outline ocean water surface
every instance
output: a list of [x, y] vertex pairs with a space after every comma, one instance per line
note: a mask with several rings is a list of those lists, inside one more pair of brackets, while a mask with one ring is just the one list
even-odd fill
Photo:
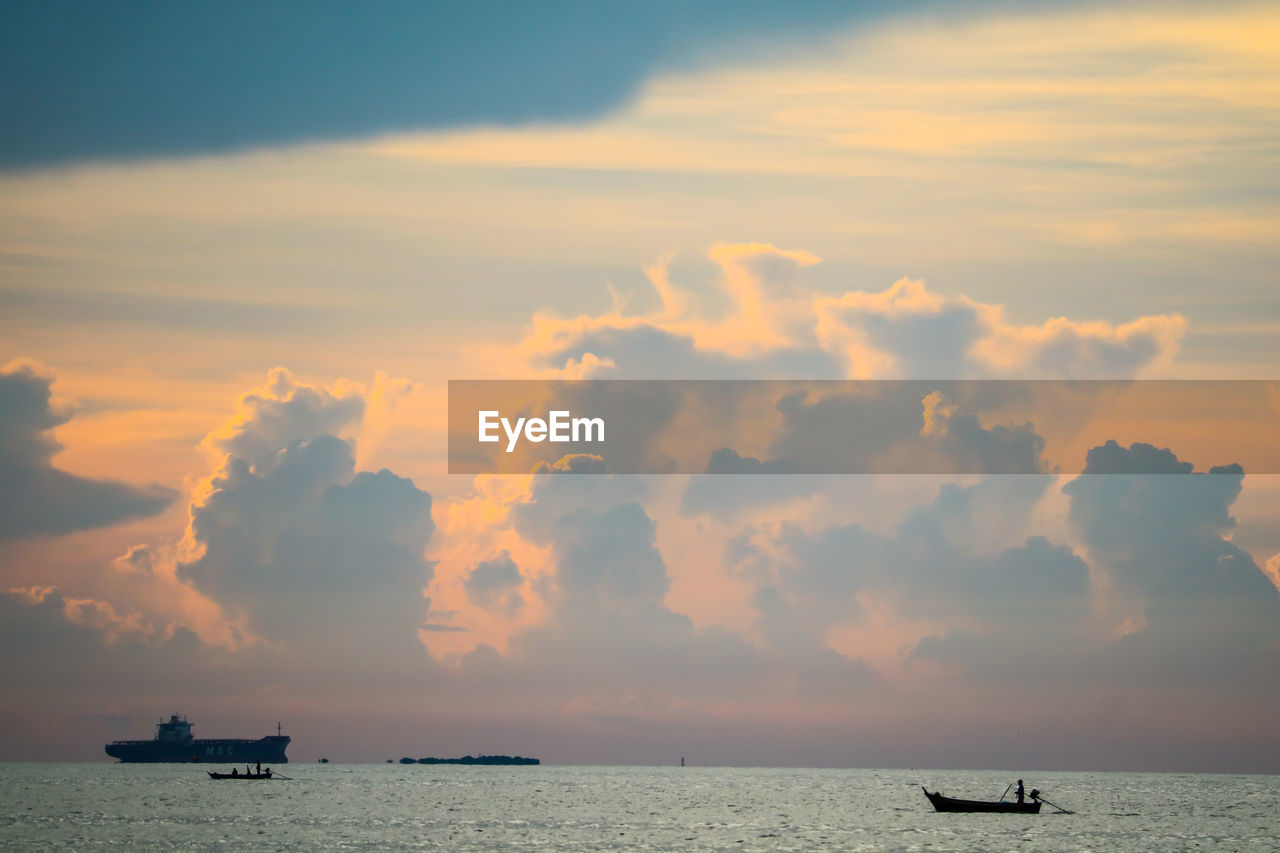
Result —
[[951, 851], [1080, 851], [1276, 850], [1280, 842], [1280, 776], [1023, 772], [1027, 785], [1076, 814], [998, 815], [934, 813], [919, 786], [956, 796], [994, 800], [1014, 777], [1009, 772], [665, 767], [486, 767], [399, 765], [286, 765], [280, 768], [291, 780], [219, 782], [208, 779], [204, 765], [0, 764], [0, 850], [427, 850], [466, 851], [528, 850]]

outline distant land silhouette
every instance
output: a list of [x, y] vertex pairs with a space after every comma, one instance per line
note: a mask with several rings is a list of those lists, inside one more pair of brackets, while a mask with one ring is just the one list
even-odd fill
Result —
[[400, 759], [400, 764], [450, 764], [473, 765], [540, 765], [540, 759], [517, 756], [495, 755], [488, 755], [474, 756], [468, 755], [460, 758], [448, 758], [428, 757], [417, 759], [406, 757]]

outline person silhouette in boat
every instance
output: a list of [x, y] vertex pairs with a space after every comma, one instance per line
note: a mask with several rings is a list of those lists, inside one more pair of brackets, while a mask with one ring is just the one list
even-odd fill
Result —
[[256, 764], [256, 772], [260, 774], [262, 772], [262, 768], [261, 763], [259, 760]]
[[1024, 784], [1022, 779], [1017, 779], [1016, 800], [1018, 804], [1023, 804], [1025, 795], [1024, 788]]
[[238, 776], [238, 768], [233, 768], [233, 769], [231, 773], [232, 776]]

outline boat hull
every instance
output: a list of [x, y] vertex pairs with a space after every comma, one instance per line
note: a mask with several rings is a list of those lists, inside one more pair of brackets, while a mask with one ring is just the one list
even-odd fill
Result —
[[286, 764], [288, 760], [285, 751], [291, 740], [290, 736], [276, 735], [255, 740], [245, 739], [194, 739], [182, 742], [152, 740], [116, 741], [105, 746], [106, 753], [124, 763], [157, 763], [232, 762]]
[[1041, 802], [1037, 800], [1023, 803], [996, 801], [976, 801], [946, 797], [936, 792], [930, 793], [927, 789], [923, 789], [926, 796], [938, 812], [993, 813], [1013, 813], [1038, 814], [1041, 809]]
[[269, 772], [244, 774], [236, 774], [208, 771], [209, 778], [216, 780], [241, 780], [245, 781], [266, 780], [273, 778], [273, 774]]

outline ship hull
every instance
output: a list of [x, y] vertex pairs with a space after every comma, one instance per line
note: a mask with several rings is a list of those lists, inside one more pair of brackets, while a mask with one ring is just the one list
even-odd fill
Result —
[[291, 740], [289, 736], [276, 735], [255, 740], [243, 739], [194, 739], [186, 742], [142, 741], [117, 741], [105, 746], [106, 753], [124, 763], [186, 763], [195, 762], [288, 764], [285, 750]]

